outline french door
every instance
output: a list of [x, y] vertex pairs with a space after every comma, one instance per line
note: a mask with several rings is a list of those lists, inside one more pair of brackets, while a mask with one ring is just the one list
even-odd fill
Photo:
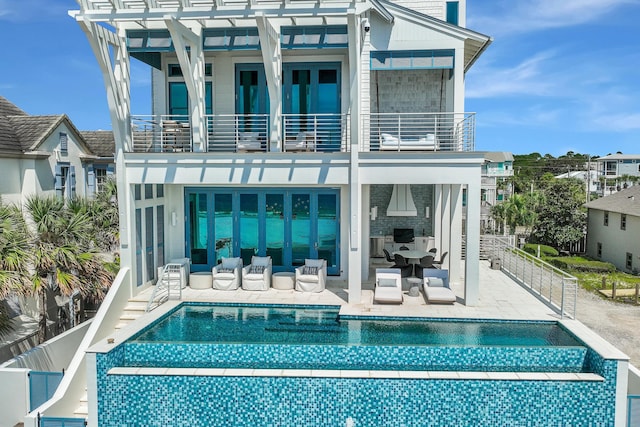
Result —
[[321, 258], [327, 260], [328, 274], [339, 275], [339, 191], [332, 189], [297, 189], [293, 190], [271, 189], [251, 189], [232, 191], [225, 189], [186, 189], [187, 213], [187, 256], [191, 257], [194, 271], [210, 270], [222, 257], [239, 256], [245, 265], [249, 264], [253, 255], [271, 256], [274, 271], [291, 271], [296, 267], [304, 264], [305, 258]]

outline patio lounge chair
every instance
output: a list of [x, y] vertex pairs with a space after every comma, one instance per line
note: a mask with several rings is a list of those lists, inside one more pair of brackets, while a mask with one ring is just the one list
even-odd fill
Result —
[[241, 257], [231, 258], [227, 258], [223, 257], [220, 264], [216, 265], [212, 270], [212, 277], [213, 289], [224, 290], [236, 290], [240, 286], [243, 263]]
[[376, 269], [376, 278], [374, 294], [374, 302], [383, 303], [403, 303], [402, 286], [402, 278], [400, 269], [392, 268], [388, 269], [382, 268], [380, 269]]
[[268, 290], [271, 284], [272, 264], [271, 257], [267, 256], [265, 257], [253, 256], [251, 260], [251, 264], [242, 269], [242, 281], [241, 285], [243, 290], [254, 290], [259, 291]]
[[295, 288], [297, 291], [308, 292], [321, 292], [325, 289], [327, 273], [327, 263], [325, 259], [306, 259], [304, 265], [296, 268], [295, 271], [296, 278], [295, 283]]
[[456, 296], [449, 286], [449, 279], [448, 270], [436, 269], [427, 269], [429, 268], [423, 270], [424, 277], [423, 280], [423, 284], [424, 292], [429, 303], [442, 303], [453, 304], [456, 300]]

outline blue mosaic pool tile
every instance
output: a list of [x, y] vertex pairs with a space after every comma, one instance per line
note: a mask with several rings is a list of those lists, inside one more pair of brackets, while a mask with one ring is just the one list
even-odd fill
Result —
[[[558, 381], [502, 381], [379, 379], [245, 377], [153, 376], [121, 375], [105, 375], [101, 380], [104, 392], [99, 399], [99, 425], [197, 426], [273, 426], [344, 426], [348, 417], [353, 418], [356, 426], [560, 426], [614, 426], [615, 389], [609, 382]], [[606, 361], [603, 366], [616, 362]]]
[[315, 369], [417, 370], [480, 371], [561, 372], [582, 372], [585, 364], [586, 347], [495, 347], [379, 346], [282, 345], [210, 344], [125, 343], [125, 366], [144, 367], [227, 367], [250, 368]]

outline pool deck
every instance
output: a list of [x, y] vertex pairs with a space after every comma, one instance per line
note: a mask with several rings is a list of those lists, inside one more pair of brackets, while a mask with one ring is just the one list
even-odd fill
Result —
[[[380, 304], [373, 301], [373, 273], [363, 285], [361, 302], [357, 304], [347, 304], [348, 288], [346, 281], [328, 279], [326, 291], [319, 293], [305, 293], [291, 290], [246, 291], [241, 289], [234, 291], [222, 291], [210, 289], [202, 290], [195, 290], [188, 287], [183, 290], [182, 300], [187, 301], [248, 303], [329, 305], [342, 305], [341, 314], [383, 316], [496, 319], [535, 320], [559, 320], [558, 314], [542, 303], [534, 296], [500, 271], [490, 269], [488, 261], [481, 261], [480, 266], [480, 287], [478, 304], [474, 306], [464, 306], [464, 289], [462, 283], [453, 283], [452, 287], [458, 298], [454, 304], [429, 304], [426, 300], [423, 292], [414, 297], [408, 295], [408, 285], [403, 278], [403, 304]], [[148, 298], [150, 290], [146, 290], [139, 296]]]

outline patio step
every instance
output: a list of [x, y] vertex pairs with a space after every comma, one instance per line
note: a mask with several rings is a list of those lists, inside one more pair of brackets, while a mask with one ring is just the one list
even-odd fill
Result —
[[80, 417], [87, 418], [88, 416], [88, 400], [86, 390], [85, 391], [85, 392], [81, 398], [80, 397], [79, 405], [74, 412], [75, 417]]

